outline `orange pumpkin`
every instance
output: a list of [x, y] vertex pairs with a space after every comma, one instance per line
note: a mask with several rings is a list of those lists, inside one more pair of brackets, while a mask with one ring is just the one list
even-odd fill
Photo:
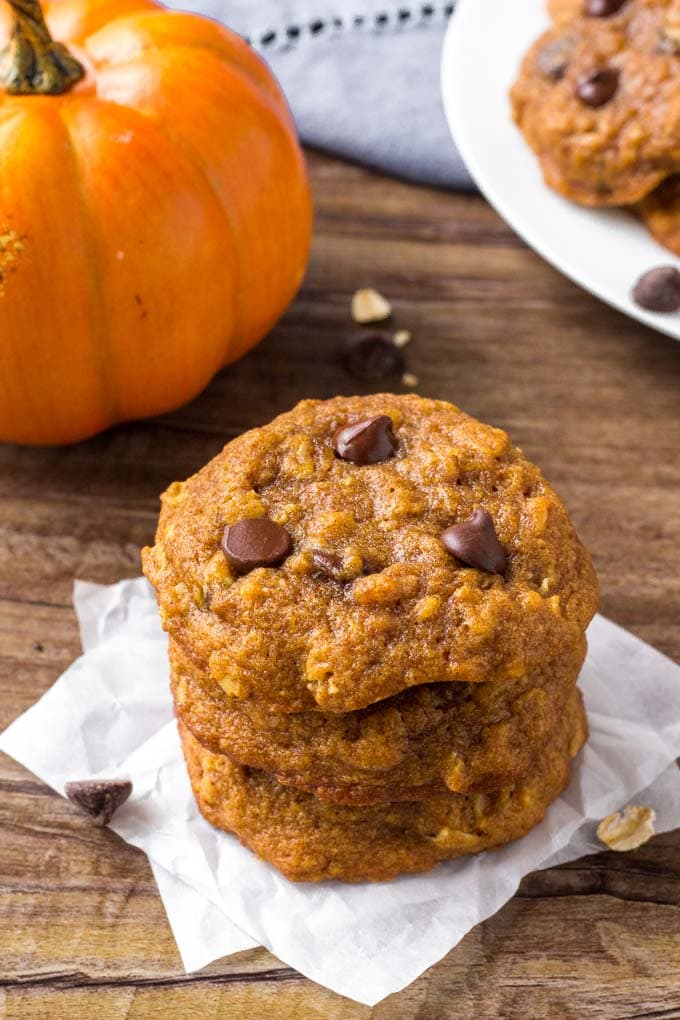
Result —
[[58, 444], [82, 439], [117, 422], [157, 414], [179, 406], [200, 392], [216, 371], [255, 345], [279, 318], [299, 286], [307, 261], [311, 229], [311, 205], [304, 164], [287, 106], [270, 72], [244, 41], [215, 22], [193, 15], [167, 11], [151, 0], [57, 0], [45, 5], [45, 26], [37, 0], [11, 0], [0, 27], [4, 50], [0, 67], [5, 92], [0, 98], [0, 440], [31, 444]]

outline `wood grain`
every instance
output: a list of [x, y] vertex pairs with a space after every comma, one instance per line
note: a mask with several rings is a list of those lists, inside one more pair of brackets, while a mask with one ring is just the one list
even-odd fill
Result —
[[[680, 346], [623, 317], [580, 291], [527, 250], [481, 199], [407, 186], [318, 155], [310, 156], [317, 207], [316, 240], [306, 285], [282, 323], [258, 350], [219, 377], [193, 404], [163, 419], [120, 427], [88, 443], [54, 451], [0, 447], [0, 728], [33, 702], [80, 650], [70, 594], [74, 576], [105, 582], [139, 573], [139, 547], [152, 538], [160, 490], [201, 466], [232, 436], [307, 397], [362, 390], [338, 365], [337, 350], [351, 330], [349, 296], [360, 286], [375, 285], [393, 301], [396, 326], [412, 331], [409, 359], [421, 393], [452, 400], [477, 416], [505, 427], [559, 489], [596, 561], [602, 584], [602, 611], [676, 659], [680, 659]], [[68, 804], [7, 757], [0, 764], [0, 1017], [10, 1020], [117, 1020], [154, 1017], [380, 1020], [544, 1020], [624, 1020], [680, 1017], [680, 833], [662, 835], [634, 853], [599, 855], [526, 878], [517, 896], [409, 988], [369, 1010], [310, 983], [262, 950], [219, 961], [197, 975], [184, 975], [145, 857], [108, 831], [95, 830]]]

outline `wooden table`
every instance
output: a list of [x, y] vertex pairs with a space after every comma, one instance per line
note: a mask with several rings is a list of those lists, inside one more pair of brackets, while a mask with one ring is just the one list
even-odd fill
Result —
[[[561, 277], [524, 246], [481, 199], [410, 187], [315, 154], [310, 158], [317, 208], [316, 238], [307, 283], [283, 322], [259, 349], [220, 376], [193, 404], [163, 419], [120, 427], [90, 442], [62, 450], [0, 449], [0, 728], [33, 703], [80, 651], [70, 592], [74, 576], [106, 583], [139, 573], [139, 549], [153, 537], [160, 490], [202, 466], [230, 438], [306, 397], [355, 392], [358, 385], [339, 368], [336, 350], [352, 329], [347, 308], [355, 288], [374, 284], [394, 302], [397, 326], [413, 332], [409, 367], [419, 378], [418, 392], [455, 401], [471, 413], [506, 428], [561, 492], [600, 572], [603, 612], [676, 659], [680, 659], [680, 347], [604, 306]], [[635, 853], [600, 855], [526, 878], [517, 896], [414, 984], [370, 1010], [316, 986], [261, 950], [220, 961], [196, 975], [185, 976], [145, 856], [81, 817], [73, 807], [8, 758], [0, 760], [0, 1017], [45, 1020], [172, 1018], [451, 1020], [680, 1017], [680, 832], [659, 836]]]

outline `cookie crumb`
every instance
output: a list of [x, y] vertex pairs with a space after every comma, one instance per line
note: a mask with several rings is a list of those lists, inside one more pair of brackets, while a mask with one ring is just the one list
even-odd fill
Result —
[[412, 341], [412, 334], [406, 330], [398, 330], [393, 337], [393, 343], [399, 350], [405, 347]]
[[352, 318], [358, 323], [364, 324], [383, 321], [390, 317], [392, 310], [390, 303], [377, 290], [370, 288], [365, 288], [356, 291], [352, 299]]
[[418, 386], [419, 382], [419, 378], [414, 374], [410, 372], [405, 372], [402, 376], [401, 381], [403, 386], [410, 388], [414, 388]]
[[654, 825], [655, 817], [655, 811], [650, 808], [638, 805], [629, 805], [620, 812], [615, 812], [609, 815], [600, 822], [597, 829], [598, 839], [612, 850], [621, 852], [635, 849], [647, 842], [655, 833]]

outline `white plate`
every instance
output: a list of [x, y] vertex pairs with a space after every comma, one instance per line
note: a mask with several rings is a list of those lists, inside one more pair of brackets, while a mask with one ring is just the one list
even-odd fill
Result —
[[680, 260], [653, 240], [639, 221], [625, 211], [582, 208], [565, 200], [544, 185], [537, 160], [511, 120], [508, 91], [517, 73], [523, 54], [548, 23], [544, 0], [458, 0], [446, 37], [442, 67], [443, 98], [449, 125], [460, 153], [482, 192], [499, 213], [535, 250], [573, 280], [619, 310], [672, 337], [680, 340], [680, 314], [662, 315], [639, 308], [630, 298], [630, 288], [643, 272], [658, 265], [680, 265]]

